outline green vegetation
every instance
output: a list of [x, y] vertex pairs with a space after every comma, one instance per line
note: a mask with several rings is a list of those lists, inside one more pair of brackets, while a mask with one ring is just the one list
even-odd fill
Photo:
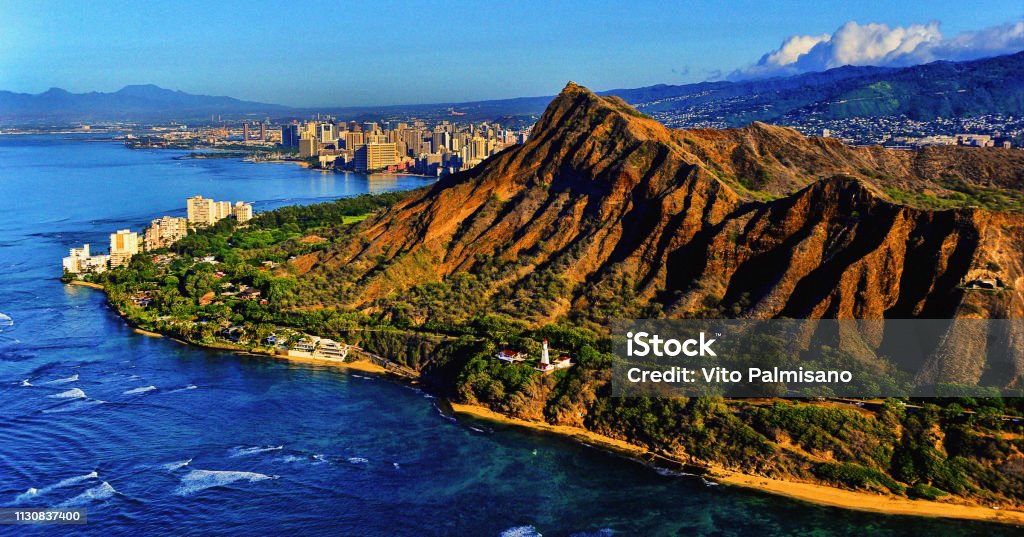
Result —
[[975, 207], [995, 211], [1024, 213], [1024, 192], [990, 187], [985, 187], [973, 185], [953, 176], [945, 176], [935, 181], [940, 186], [951, 191], [945, 194], [939, 195], [920, 192], [910, 192], [893, 187], [887, 187], [883, 190], [895, 201], [904, 204], [927, 209], [946, 209]]
[[[370, 246], [359, 234], [366, 219], [403, 199], [405, 193], [358, 197], [304, 207], [287, 207], [261, 214], [244, 226], [227, 219], [182, 239], [170, 250], [135, 256], [129, 266], [90, 278], [106, 287], [110, 303], [134, 325], [198, 343], [248, 349], [263, 347], [269, 335], [301, 331], [358, 345], [420, 371], [424, 383], [434, 391], [457, 400], [484, 405], [516, 417], [582, 427], [672, 456], [770, 476], [797, 476], [847, 487], [932, 499], [948, 494], [992, 500], [1024, 500], [1024, 476], [1012, 466], [1024, 451], [1024, 424], [1003, 419], [1004, 414], [1021, 415], [1023, 401], [955, 396], [918, 405], [916, 401], [887, 401], [870, 409], [832, 402], [721, 399], [716, 397], [612, 398], [610, 389], [611, 341], [602, 328], [610, 318], [656, 316], [660, 313], [636, 296], [637, 283], [627, 271], [585, 286], [592, 307], [555, 314], [571, 291], [559, 275], [583, 254], [582, 246], [572, 247], [538, 265], [536, 251], [521, 252], [514, 261], [503, 261], [497, 244], [493, 255], [480, 255], [472, 271], [460, 271], [440, 281], [422, 257], [401, 252], [373, 252], [372, 266], [361, 272], [343, 254]], [[535, 359], [545, 337], [557, 352], [569, 354], [576, 366], [544, 375], [529, 362], [512, 365], [498, 362], [493, 355], [503, 347], [524, 351]], [[358, 311], [349, 306], [366, 281], [402, 288]], [[511, 274], [528, 273], [515, 287], [500, 283]], [[714, 315], [729, 315], [727, 306], [707, 304]], [[524, 310], [550, 316], [544, 321], [523, 318]]]

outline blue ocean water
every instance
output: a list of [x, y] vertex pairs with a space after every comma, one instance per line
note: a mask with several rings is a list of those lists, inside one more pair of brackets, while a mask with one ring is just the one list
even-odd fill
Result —
[[[74, 533], [101, 535], [173, 534], [346, 535], [1019, 535], [1020, 529], [987, 524], [890, 516], [828, 508], [725, 486], [708, 486], [697, 477], [671, 475], [566, 439], [444, 416], [430, 395], [395, 382], [327, 368], [198, 349], [132, 332], [106, 305], [100, 291], [60, 284], [60, 259], [69, 247], [88, 242], [105, 251], [109, 231], [125, 227], [136, 229], [162, 214], [183, 214], [184, 198], [196, 194], [221, 199], [254, 201], [257, 211], [287, 204], [307, 203], [367, 192], [412, 188], [429, 183], [423, 178], [322, 174], [287, 164], [252, 164], [229, 159], [175, 160], [176, 151], [131, 151], [116, 143], [78, 136], [1, 137], [0, 142], [0, 427], [0, 506], [78, 506], [88, 508], [89, 525], [74, 527]], [[0, 527], [0, 534], [64, 534], [69, 527]]]

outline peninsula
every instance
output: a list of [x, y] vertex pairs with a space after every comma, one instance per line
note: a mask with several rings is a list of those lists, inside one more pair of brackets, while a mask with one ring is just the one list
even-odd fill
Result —
[[[1002, 148], [933, 147], [914, 152], [849, 147], [834, 139], [805, 137], [793, 130], [759, 123], [730, 130], [670, 130], [614, 97], [601, 97], [571, 82], [551, 103], [525, 142], [411, 193], [361, 197], [261, 213], [244, 224], [227, 218], [88, 280], [103, 285], [110, 303], [134, 326], [200, 344], [227, 342], [241, 349], [286, 352], [314, 336], [352, 345], [415, 372], [424, 387], [457, 402], [456, 410], [572, 434], [591, 434], [643, 456], [712, 469], [722, 481], [844, 507], [1021, 523], [1024, 503], [1023, 399], [954, 397], [924, 400], [883, 400], [862, 406], [835, 400], [610, 397], [610, 320], [617, 318], [1023, 318], [1024, 230], [1019, 185], [1024, 183], [1024, 153]], [[547, 340], [554, 360], [565, 357], [573, 367], [549, 368]], [[1000, 282], [982, 293], [968, 284], [980, 281]], [[1023, 372], [1011, 371], [1004, 384], [1011, 388]]]

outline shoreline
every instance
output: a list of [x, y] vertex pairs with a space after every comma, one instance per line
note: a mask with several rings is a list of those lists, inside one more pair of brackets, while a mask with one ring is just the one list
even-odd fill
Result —
[[[188, 341], [175, 336], [147, 330], [135, 325], [121, 313], [117, 312], [119, 317], [136, 333], [147, 337], [160, 338], [167, 338], [174, 342], [203, 349], [229, 352], [239, 355], [266, 357], [296, 363], [331, 366], [343, 369], [349, 369], [371, 374], [408, 380], [368, 360], [343, 361], [331, 359], [292, 356], [264, 349], [255, 348], [251, 349], [226, 343], [201, 343]], [[77, 280], [73, 280], [66, 283], [105, 291], [103, 285]]]
[[[790, 498], [817, 505], [893, 515], [969, 520], [1024, 526], [1024, 511], [1001, 509], [969, 504], [910, 499], [904, 497], [843, 489], [821, 484], [771, 478], [741, 473], [718, 466], [700, 466], [653, 452], [639, 446], [578, 427], [530, 421], [505, 415], [481, 406], [446, 401], [454, 414], [565, 437], [643, 462], [694, 469], [703, 473], [707, 477], [724, 484]], [[310, 365], [331, 366], [396, 379], [416, 385], [416, 380], [399, 376], [368, 360], [349, 362], [330, 359], [291, 356], [267, 350], [245, 348], [228, 344], [197, 343], [139, 328], [118, 312], [121, 317], [139, 334], [152, 337], [165, 337], [182, 344], [210, 350], [225, 351], [240, 355], [258, 356]], [[73, 281], [68, 283], [104, 290], [102, 286], [88, 282]]]
[[69, 285], [80, 286], [85, 287], [102, 290], [106, 290], [102, 285], [94, 283], [75, 279], [77, 280], [71, 280], [65, 283]]
[[[704, 471], [707, 477], [724, 484], [790, 498], [813, 504], [882, 514], [970, 520], [1015, 525], [1024, 525], [1024, 511], [991, 508], [984, 506], [911, 499], [903, 497], [856, 491], [818, 484], [756, 476], [716, 467], [703, 466], [698, 468]], [[453, 413], [483, 420], [567, 437], [645, 462], [666, 462], [685, 467], [694, 467], [694, 465], [656, 453], [632, 444], [578, 427], [554, 425], [511, 417], [481, 406], [449, 402]]]

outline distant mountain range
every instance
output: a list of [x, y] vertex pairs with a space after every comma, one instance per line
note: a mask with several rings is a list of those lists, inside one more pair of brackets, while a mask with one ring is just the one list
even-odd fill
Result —
[[247, 101], [224, 96], [197, 95], [162, 88], [150, 84], [127, 86], [118, 91], [110, 93], [93, 92], [77, 94], [58, 88], [52, 88], [40, 94], [15, 93], [7, 91], [0, 91], [0, 122], [35, 121], [108, 121], [112, 120], [151, 121], [170, 119], [182, 119], [209, 118], [213, 113], [234, 116], [278, 114], [291, 109], [285, 106]]
[[[605, 91], [600, 95], [616, 95], [645, 113], [684, 117], [693, 120], [713, 120], [729, 126], [741, 126], [753, 121], [780, 122], [811, 113], [823, 119], [884, 116], [903, 114], [917, 120], [990, 114], [1024, 114], [1024, 51], [1016, 54], [965, 62], [937, 62], [905, 68], [859, 67], [850, 66], [782, 78], [736, 82], [706, 82], [682, 85], [663, 85]], [[139, 121], [208, 119], [213, 113], [228, 118], [271, 116], [275, 118], [306, 117], [317, 111], [355, 120], [405, 117], [440, 118], [456, 110], [462, 119], [471, 121], [509, 119], [531, 121], [543, 111], [554, 96], [531, 97], [458, 103], [305, 109], [217, 96], [194, 95], [150, 85], [136, 85], [111, 93], [74, 94], [55, 88], [36, 95], [0, 91], [0, 123], [51, 121], [55, 122], [129, 120]]]
[[816, 73], [803, 74], [791, 77], [737, 82], [714, 82], [675, 86], [658, 85], [644, 88], [614, 90], [601, 93], [617, 95], [646, 113], [669, 112], [685, 112], [688, 116], [719, 119], [729, 126], [743, 126], [753, 121], [780, 122], [810, 114], [826, 119], [904, 115], [916, 120], [930, 120], [939, 117], [959, 117], [998, 113], [1018, 115], [1024, 113], [1024, 51], [1015, 54], [964, 62], [941, 61], [903, 68], [859, 67], [847, 66]]

